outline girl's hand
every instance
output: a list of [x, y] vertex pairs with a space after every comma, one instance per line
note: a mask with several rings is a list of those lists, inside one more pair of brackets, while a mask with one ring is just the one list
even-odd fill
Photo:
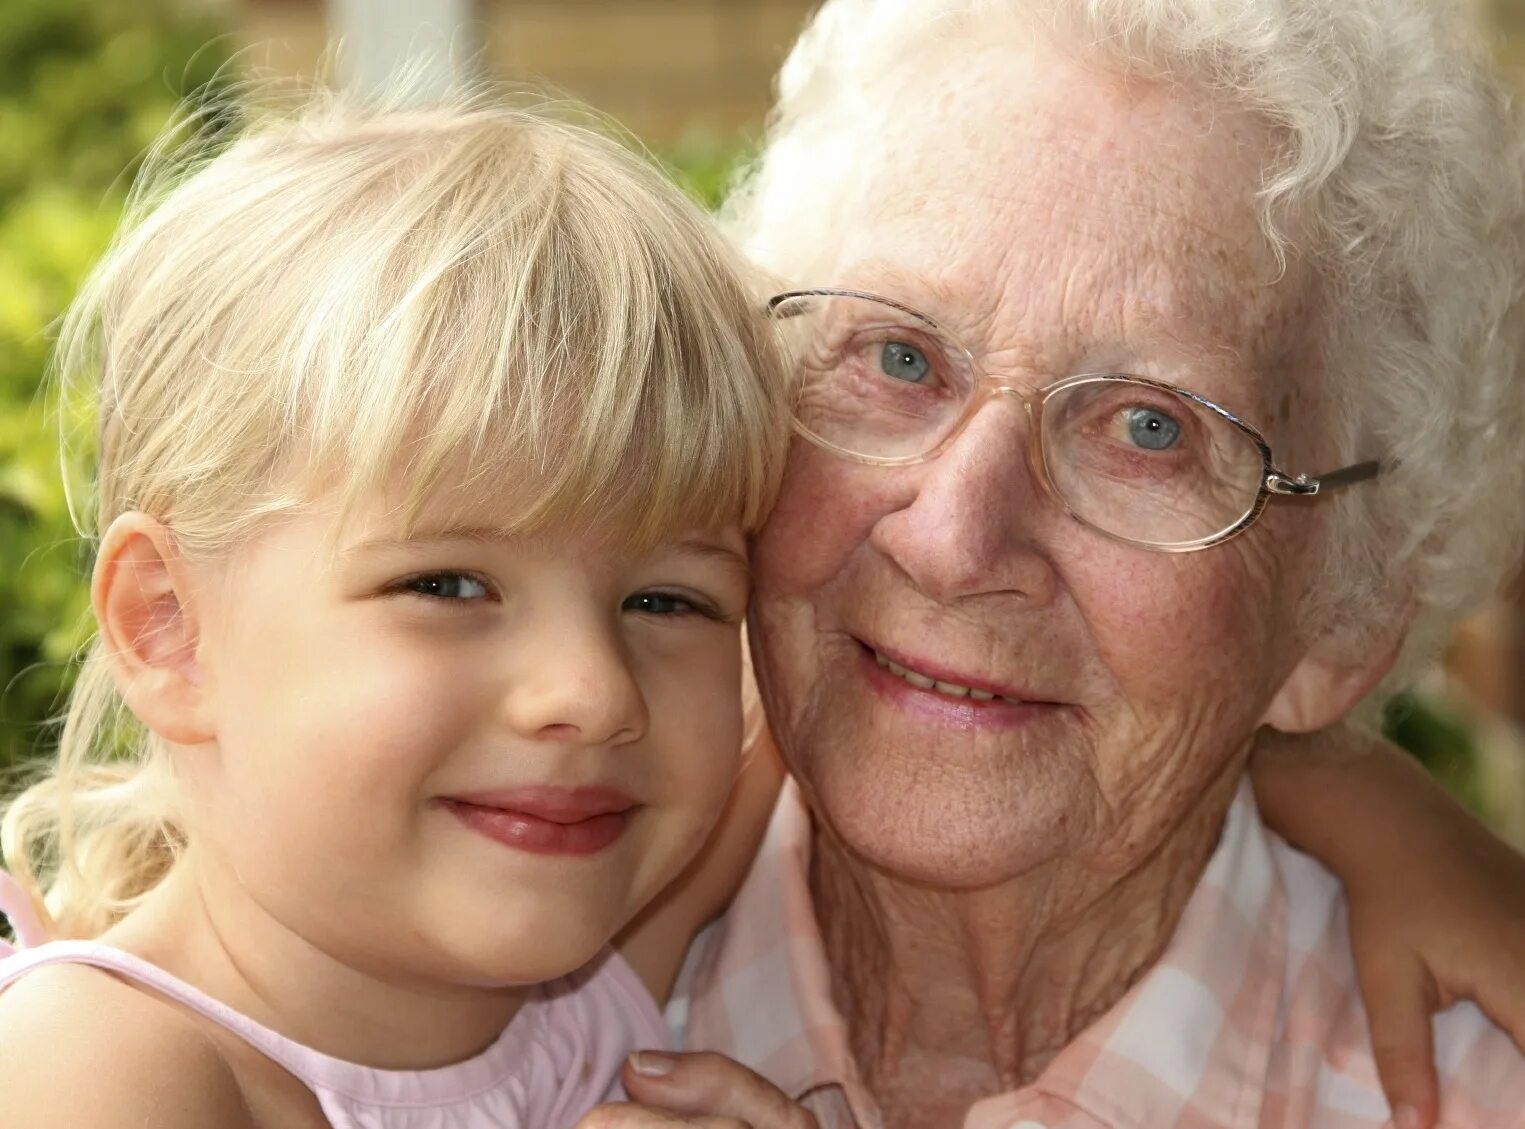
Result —
[[1413, 759], [1387, 743], [1343, 726], [1301, 738], [1263, 731], [1251, 766], [1257, 793], [1268, 825], [1334, 869], [1346, 887], [1355, 957], [1378, 1070], [1399, 1129], [1425, 1129], [1434, 1124], [1439, 1104], [1430, 1016], [1458, 999], [1471, 998], [1525, 1050], [1525, 858], [1500, 841], [1449, 798]]
[[708, 1129], [820, 1129], [814, 1116], [760, 1076], [723, 1055], [711, 1053], [674, 1054], [655, 1052], [636, 1052], [626, 1064], [622, 1078], [627, 1091], [636, 1103], [606, 1104], [590, 1112], [577, 1124], [576, 1129], [676, 1129], [680, 1127], [704, 1127]]

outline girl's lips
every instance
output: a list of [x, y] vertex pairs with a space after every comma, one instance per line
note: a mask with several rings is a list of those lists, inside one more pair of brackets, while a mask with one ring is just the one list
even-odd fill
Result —
[[581, 788], [533, 787], [447, 798], [443, 804], [468, 827], [504, 845], [537, 854], [586, 856], [597, 854], [620, 839], [640, 805], [616, 788]]

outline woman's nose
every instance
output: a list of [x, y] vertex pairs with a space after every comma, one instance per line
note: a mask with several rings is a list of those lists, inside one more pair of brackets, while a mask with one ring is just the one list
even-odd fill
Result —
[[1058, 579], [1042, 540], [1055, 518], [1054, 506], [1034, 475], [1028, 455], [1030, 419], [1018, 395], [996, 394], [988, 399], [964, 429], [936, 458], [901, 472], [911, 476], [914, 494], [901, 509], [879, 520], [873, 535], [875, 546], [892, 558], [927, 594], [941, 600], [1001, 592], [1013, 593], [1039, 603], [1053, 597]]
[[613, 632], [585, 625], [569, 630], [548, 631], [538, 646], [526, 647], [525, 654], [531, 657], [517, 664], [516, 676], [505, 697], [504, 718], [517, 733], [531, 739], [591, 746], [625, 745], [644, 738], [649, 722], [644, 696], [619, 639]]

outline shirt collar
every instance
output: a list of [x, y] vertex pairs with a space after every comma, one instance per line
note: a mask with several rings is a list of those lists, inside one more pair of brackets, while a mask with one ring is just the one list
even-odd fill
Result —
[[[1008, 1126], [1037, 1110], [1069, 1109], [1104, 1127], [1128, 1127], [1175, 1123], [1188, 1107], [1196, 1123], [1251, 1129], [1258, 1125], [1271, 1048], [1280, 1020], [1287, 949], [1287, 898], [1247, 780], [1230, 807], [1220, 840], [1163, 955], [1118, 1003], [1068, 1045], [1030, 1086], [981, 1100], [969, 1113], [965, 1129]], [[716, 1050], [748, 1064], [796, 1099], [827, 1088], [839, 1089], [862, 1129], [876, 1129], [880, 1115], [853, 1062], [844, 1021], [832, 1000], [830, 975], [809, 891], [811, 823], [798, 788], [791, 779], [781, 793], [757, 860], [729, 912], [695, 943], [675, 992], [672, 1018], [688, 1048]]]
[[679, 979], [668, 1014], [687, 1048], [718, 1050], [758, 1071], [795, 1099], [827, 1087], [843, 1089], [861, 1126], [876, 1126], [879, 1118], [850, 1053], [845, 1022], [832, 999], [831, 977], [810, 896], [811, 821], [794, 779], [786, 779], [755, 862], [727, 913], [696, 940]]

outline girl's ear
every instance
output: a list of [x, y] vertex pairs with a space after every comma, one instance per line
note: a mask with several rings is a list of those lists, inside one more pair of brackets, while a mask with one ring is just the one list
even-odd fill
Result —
[[168, 742], [185, 745], [204, 743], [214, 736], [208, 695], [202, 679], [198, 653], [200, 642], [193, 598], [194, 571], [180, 554], [173, 535], [164, 524], [147, 515], [133, 511], [114, 520], [101, 540], [92, 581], [92, 604], [99, 628], [103, 653], [126, 705], [150, 730]]

